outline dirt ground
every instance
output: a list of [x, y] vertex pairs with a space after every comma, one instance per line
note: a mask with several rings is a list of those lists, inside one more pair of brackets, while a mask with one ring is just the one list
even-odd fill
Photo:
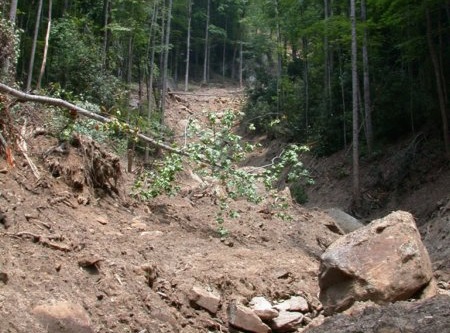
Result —
[[[324, 161], [312, 159], [308, 162], [317, 177], [327, 174], [328, 183], [320, 182], [309, 190], [309, 203], [305, 206], [293, 204], [288, 209], [293, 221], [282, 221], [265, 208], [264, 204], [254, 205], [242, 200], [232, 203], [241, 216], [224, 222], [231, 234], [224, 240], [216, 232], [215, 213], [217, 209], [215, 197], [206, 191], [203, 195], [189, 196], [187, 190], [171, 198], [163, 196], [145, 203], [135, 201], [128, 195], [135, 175], [124, 172], [126, 163], [122, 162], [120, 184], [115, 184], [107, 177], [101, 181], [106, 186], [101, 190], [79, 183], [86, 171], [105, 168], [114, 174], [114, 156], [106, 155], [100, 158], [111, 163], [95, 167], [94, 155], [106, 151], [106, 147], [96, 147], [90, 156], [84, 149], [88, 143], [68, 147], [66, 151], [48, 150], [59, 145], [56, 139], [45, 134], [27, 137], [28, 154], [40, 173], [40, 179], [36, 178], [24, 157], [16, 152], [16, 168], [9, 167], [3, 157], [0, 162], [0, 332], [47, 332], [30, 312], [35, 306], [61, 300], [81, 304], [90, 316], [95, 332], [187, 332], [233, 332], [227, 326], [226, 305], [236, 299], [246, 303], [254, 296], [263, 296], [272, 301], [284, 300], [294, 295], [302, 295], [314, 303], [318, 293], [317, 274], [321, 252], [340, 235], [331, 231], [333, 222], [321, 209], [336, 206], [344, 207], [349, 197], [346, 172], [348, 165], [336, 156]], [[444, 282], [450, 271], [442, 251], [448, 248], [448, 218], [450, 210], [448, 187], [449, 172], [446, 168], [432, 182], [421, 184], [412, 195], [417, 195], [416, 202], [404, 195], [404, 202], [412, 201], [411, 206], [425, 205], [427, 212], [421, 218], [439, 218], [441, 224], [428, 228], [428, 236], [435, 249], [440, 280]], [[175, 94], [171, 97], [167, 120], [181, 141], [188, 120], [193, 118], [204, 119], [203, 110], [220, 112], [226, 108], [238, 109], [243, 101], [242, 90], [213, 88], [200, 90], [193, 94]], [[188, 295], [194, 285], [214, 291], [221, 296], [221, 306], [216, 316], [189, 303]], [[261, 148], [259, 162], [270, 156], [272, 148]], [[41, 124], [30, 122], [26, 132], [30, 133]], [[188, 187], [193, 185], [188, 178], [182, 186]], [[429, 189], [439, 188], [439, 194]], [[429, 192], [436, 193], [429, 199]]]

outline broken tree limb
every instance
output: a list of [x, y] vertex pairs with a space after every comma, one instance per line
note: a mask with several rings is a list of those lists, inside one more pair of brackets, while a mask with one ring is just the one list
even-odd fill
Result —
[[[0, 83], [0, 92], [2, 92], [15, 97], [18, 101], [25, 102], [32, 102], [50, 105], [67, 109], [81, 115], [98, 121], [104, 123], [108, 123], [112, 121], [112, 119], [103, 116], [89, 111], [64, 100], [47, 96], [37, 95], [28, 94], [21, 91], [13, 88], [2, 83]], [[188, 156], [186, 152], [169, 146], [163, 143], [161, 143], [141, 133], [137, 133], [136, 136], [142, 140], [162, 149], [181, 155]]]
[[36, 166], [30, 158], [29, 158], [27, 150], [27, 144], [25, 140], [26, 130], [26, 122], [25, 122], [22, 128], [20, 139], [18, 143], [18, 147], [19, 149], [22, 153], [30, 167], [35, 177], [39, 180], [40, 178], [40, 174]]

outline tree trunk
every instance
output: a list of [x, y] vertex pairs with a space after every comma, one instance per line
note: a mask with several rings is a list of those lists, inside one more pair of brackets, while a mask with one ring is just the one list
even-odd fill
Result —
[[40, 89], [41, 87], [42, 79], [45, 72], [49, 42], [50, 33], [51, 31], [52, 11], [52, 0], [49, 0], [48, 7], [49, 5], [48, 12], [48, 22], [46, 34], [45, 39], [44, 51], [43, 56], [40, 72], [38, 80], [37, 88]]
[[210, 6], [211, 0], [207, 0], [207, 12], [206, 17], [205, 38], [205, 45], [204, 54], [203, 75], [203, 79], [202, 83], [207, 85], [207, 79], [208, 59], [208, 54], [209, 36], [209, 32], [210, 12]]
[[169, 5], [167, 17], [167, 25], [165, 34], [164, 53], [164, 60], [162, 76], [163, 78], [163, 83], [161, 101], [161, 115], [160, 124], [164, 125], [165, 110], [166, 106], [166, 101], [168, 74], [168, 60], [169, 50], [170, 36], [171, 14], [172, 10], [173, 0], [169, 0]]
[[325, 114], [327, 117], [331, 109], [331, 83], [330, 56], [329, 51], [328, 30], [329, 8], [329, 0], [324, 0], [324, 14], [325, 24], [324, 47], [324, 58], [325, 62], [324, 79], [324, 84], [325, 106]]
[[359, 130], [358, 111], [358, 83], [357, 60], [357, 44], [356, 27], [355, 4], [355, 0], [350, 0], [351, 35], [351, 50], [352, 84], [352, 108], [353, 124], [352, 128], [353, 148], [353, 201], [356, 208], [359, 208], [361, 203], [360, 183], [359, 166], [359, 139], [358, 134]]
[[223, 42], [222, 57], [222, 81], [225, 82], [225, 78], [226, 58], [226, 49], [227, 33], [228, 23], [228, 19], [226, 16], [225, 21], [225, 34]]
[[108, 48], [109, 44], [109, 40], [108, 35], [109, 35], [108, 30], [109, 19], [110, 1], [108, 0], [104, 0], [104, 23], [103, 30], [104, 28], [103, 37], [103, 67], [106, 71], [108, 67], [107, 60]]
[[[365, 133], [366, 137], [368, 154], [372, 155], [373, 151], [373, 147], [374, 139], [372, 121], [372, 109], [370, 89], [369, 68], [368, 48], [367, 46], [368, 42], [367, 29], [368, 28], [364, 27], [363, 38], [362, 54], [363, 62], [363, 87], [364, 99]], [[366, 0], [361, 0], [361, 18], [363, 23], [367, 22], [366, 21]]]
[[162, 96], [162, 90], [164, 78], [163, 76], [164, 64], [164, 53], [165, 55], [164, 49], [165, 39], [166, 19], [165, 15], [166, 4], [166, 0], [163, 0], [163, 4], [161, 5], [161, 9], [160, 13], [161, 17], [160, 30], [160, 35], [159, 68], [159, 84], [158, 88], [159, 92], [158, 106], [161, 111], [162, 108], [163, 101]]
[[133, 35], [131, 32], [130, 35], [128, 39], [128, 52], [127, 61], [127, 74], [126, 81], [128, 86], [129, 92], [129, 98], [127, 99], [130, 99], [131, 89], [132, 78], [133, 58]]
[[347, 147], [347, 134], [346, 113], [345, 91], [344, 80], [342, 66], [342, 50], [339, 50], [339, 62], [340, 76], [339, 78], [341, 90], [342, 105], [343, 115], [343, 138], [344, 148], [346, 151]]
[[240, 45], [239, 58], [240, 58], [239, 65], [239, 78], [240, 88], [243, 88], [243, 43], [244, 42], [240, 41]]
[[[157, 11], [156, 1], [155, 0], [151, 24], [150, 23], [149, 40], [149, 50], [151, 50], [150, 56], [150, 60], [148, 65], [149, 69], [149, 74], [147, 86], [147, 101], [148, 105], [147, 116], [147, 122], [150, 129], [151, 123], [151, 117], [153, 110], [154, 103], [153, 90], [154, 65], [155, 57], [155, 51], [156, 31], [154, 28], [156, 22], [158, 9]], [[145, 150], [144, 162], [147, 163], [149, 159], [149, 152], [150, 146], [148, 143]]]
[[441, 73], [440, 67], [433, 40], [431, 18], [429, 9], [427, 7], [426, 12], [427, 34], [427, 39], [430, 55], [432, 61], [436, 83], [436, 87], [438, 95], [439, 104], [441, 115], [442, 127], [443, 133], [444, 145], [446, 157], [450, 159], [450, 146], [448, 129], [448, 120], [446, 107], [445, 102], [444, 90], [442, 86]]
[[303, 72], [304, 90], [304, 97], [305, 119], [305, 126], [306, 138], [308, 138], [309, 130], [309, 75], [309, 65], [308, 54], [309, 50], [308, 41], [307, 37], [303, 37], [302, 40], [304, 56], [304, 68]]
[[10, 10], [9, 17], [10, 22], [14, 25], [15, 25], [17, 9], [18, 0], [11, 0]]
[[185, 88], [183, 89], [187, 92], [188, 91], [189, 81], [189, 76], [190, 56], [190, 51], [191, 33], [191, 29], [192, 9], [192, 0], [188, 0], [188, 19], [187, 38], [186, 59], [185, 83]]
[[276, 0], [275, 3], [276, 26], [276, 36], [277, 44], [276, 42], [277, 52], [277, 65], [276, 69], [277, 87], [277, 114], [281, 113], [280, 112], [280, 108], [281, 98], [280, 93], [282, 65], [281, 43], [281, 31], [279, 19], [279, 2], [280, 1]]
[[236, 78], [236, 61], [237, 55], [236, 57], [238, 47], [238, 43], [236, 41], [234, 44], [233, 54], [232, 63], [231, 74], [231, 78], [234, 79]]
[[[16, 72], [15, 68], [11, 68], [11, 62], [9, 58], [7, 58], [4, 63], [4, 67], [0, 69], [4, 75], [7, 79], [7, 80], [11, 80], [11, 84], [14, 80], [15, 72]], [[13, 27], [15, 28], [16, 15], [17, 11], [17, 0], [12, 0], [11, 3], [10, 8], [9, 19]], [[17, 61], [17, 59], [14, 60]]]
[[38, 9], [36, 17], [36, 22], [34, 31], [34, 35], [33, 39], [32, 46], [31, 54], [29, 63], [28, 76], [27, 81], [26, 90], [28, 93], [31, 89], [31, 84], [32, 80], [35, 57], [37, 41], [41, 15], [42, 7], [43, 0], [39, 0], [38, 7]]

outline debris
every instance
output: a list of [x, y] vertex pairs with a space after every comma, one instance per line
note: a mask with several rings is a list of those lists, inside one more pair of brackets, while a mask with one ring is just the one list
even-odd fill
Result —
[[227, 311], [229, 324], [233, 326], [250, 332], [259, 333], [267, 333], [271, 331], [270, 327], [263, 323], [261, 319], [257, 316], [253, 310], [239, 303], [235, 300], [229, 304]]
[[206, 290], [200, 287], [194, 286], [191, 290], [189, 296], [190, 301], [194, 303], [204, 309], [213, 314], [217, 313], [220, 304], [221, 298], [213, 293]]
[[262, 297], [253, 297], [251, 301], [250, 302], [250, 306], [257, 316], [263, 320], [270, 320], [277, 317], [279, 314], [277, 310], [272, 307], [272, 305], [266, 298]]

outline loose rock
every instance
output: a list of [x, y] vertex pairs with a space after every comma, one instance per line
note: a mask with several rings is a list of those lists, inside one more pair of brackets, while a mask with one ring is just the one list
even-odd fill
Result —
[[68, 302], [63, 301], [52, 304], [42, 305], [36, 306], [31, 312], [36, 316], [43, 326], [47, 329], [48, 333], [93, 333], [94, 331], [90, 324], [90, 320], [88, 315], [82, 306]]
[[270, 326], [273, 330], [275, 332], [288, 332], [296, 329], [301, 323], [303, 319], [303, 314], [298, 312], [280, 311], [279, 316], [271, 321]]
[[278, 311], [273, 308], [271, 304], [266, 298], [262, 297], [255, 297], [250, 301], [251, 309], [254, 311], [257, 316], [263, 320], [270, 320], [277, 317], [278, 315]]
[[267, 333], [271, 331], [270, 327], [263, 323], [261, 319], [256, 315], [254, 311], [249, 308], [237, 303], [238, 302], [234, 301], [229, 304], [227, 311], [229, 324], [233, 326], [250, 332], [259, 333]]
[[333, 243], [322, 256], [319, 280], [320, 290], [320, 299], [324, 306], [325, 313], [330, 314], [348, 309], [356, 300], [371, 300], [379, 304], [409, 299], [429, 284], [433, 276], [430, 260], [427, 251], [421, 241], [413, 216], [408, 212], [397, 211], [382, 219], [374, 221], [369, 225], [344, 236]]
[[217, 313], [221, 300], [220, 296], [214, 294], [199, 287], [194, 286], [190, 292], [189, 299], [196, 304], [206, 310], [213, 314]]
[[295, 311], [306, 312], [310, 309], [309, 308], [307, 301], [303, 297], [299, 296], [294, 296], [289, 299], [280, 303], [275, 305], [274, 308], [281, 311]]
[[352, 232], [364, 226], [360, 221], [338, 208], [331, 208], [326, 210], [326, 212], [334, 221], [337, 227], [345, 234]]

